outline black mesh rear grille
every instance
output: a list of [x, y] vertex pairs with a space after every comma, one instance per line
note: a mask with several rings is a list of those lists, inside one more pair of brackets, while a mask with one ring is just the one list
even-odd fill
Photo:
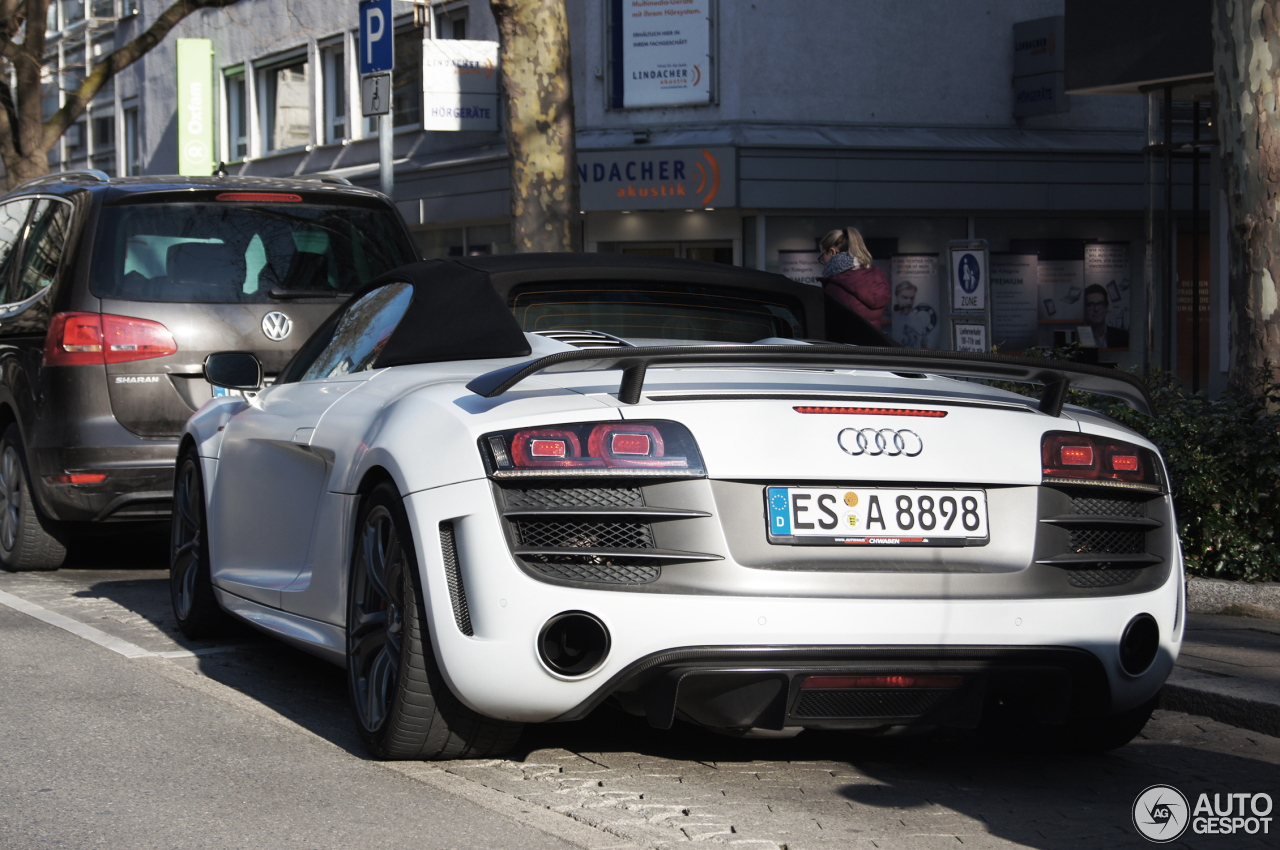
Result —
[[916, 717], [927, 713], [941, 704], [956, 691], [953, 690], [899, 689], [878, 690], [803, 690], [793, 715], [798, 718], [863, 718], [880, 717], [893, 718]]
[[1087, 569], [1085, 570], [1072, 570], [1067, 573], [1067, 580], [1070, 585], [1080, 588], [1097, 588], [1117, 586], [1133, 581], [1141, 575], [1141, 569]]
[[443, 521], [439, 526], [442, 554], [448, 588], [457, 627], [464, 635], [473, 636], [473, 630], [457, 553], [453, 523]]
[[518, 543], [524, 547], [538, 548], [654, 549], [653, 533], [648, 523], [636, 522], [599, 522], [550, 519], [516, 519], [514, 523]]
[[573, 508], [617, 507], [635, 507], [645, 505], [641, 489], [634, 487], [589, 487], [585, 488], [563, 487], [546, 487], [542, 488], [503, 488], [506, 508], [560, 507]]
[[1093, 496], [1071, 498], [1070, 514], [1125, 518], [1141, 518], [1145, 516], [1145, 498], [1100, 498]]
[[637, 585], [653, 582], [661, 576], [661, 567], [656, 564], [618, 557], [575, 555], [536, 555], [522, 557], [536, 571], [551, 578], [607, 584]]
[[1076, 553], [1123, 554], [1133, 554], [1145, 552], [1145, 533], [1138, 531], [1120, 530], [1109, 528], [1072, 528], [1070, 540], [1070, 551]]

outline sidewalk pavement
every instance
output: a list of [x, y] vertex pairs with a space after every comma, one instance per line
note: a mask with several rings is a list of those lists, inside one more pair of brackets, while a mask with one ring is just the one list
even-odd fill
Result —
[[1210, 717], [1221, 722], [1280, 738], [1280, 619], [1271, 619], [1191, 613], [1188, 618], [1182, 649], [1173, 673], [1162, 690], [1160, 708]]

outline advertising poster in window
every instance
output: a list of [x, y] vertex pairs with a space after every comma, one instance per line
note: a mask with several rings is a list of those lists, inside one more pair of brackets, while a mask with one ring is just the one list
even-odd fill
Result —
[[779, 250], [779, 272], [792, 280], [803, 283], [815, 285], [821, 285], [817, 278], [822, 274], [823, 266], [819, 258], [819, 252], [815, 250]]
[[613, 84], [612, 101], [615, 108], [670, 106], [708, 103], [711, 99], [710, 37], [712, 0], [613, 0], [611, 9], [613, 18]]
[[1130, 349], [1130, 243], [1086, 243], [1083, 297], [1083, 324], [1090, 327], [1095, 344], [1100, 348]]
[[894, 340], [909, 348], [938, 349], [941, 312], [938, 254], [901, 254], [893, 256], [891, 280], [893, 298], [891, 304], [891, 335]]
[[1046, 259], [1042, 256], [1038, 263], [1039, 317], [1041, 322], [1080, 324], [1083, 320], [1084, 263], [1082, 259]]
[[992, 306], [992, 342], [1001, 351], [1020, 351], [1037, 345], [1038, 301], [1038, 255], [1032, 254], [992, 253], [990, 257], [990, 275]]

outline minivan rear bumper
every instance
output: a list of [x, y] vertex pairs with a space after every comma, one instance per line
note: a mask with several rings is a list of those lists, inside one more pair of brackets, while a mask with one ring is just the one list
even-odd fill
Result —
[[[65, 522], [167, 520], [171, 514], [174, 468], [179, 442], [175, 440], [143, 440], [136, 445], [35, 449], [29, 455], [35, 496], [43, 512], [52, 519]], [[56, 478], [71, 473], [105, 474], [106, 478], [100, 483], [59, 483]]]

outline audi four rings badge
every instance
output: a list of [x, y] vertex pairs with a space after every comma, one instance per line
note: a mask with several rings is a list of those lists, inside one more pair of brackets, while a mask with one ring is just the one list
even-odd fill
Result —
[[869, 428], [857, 429], [847, 428], [839, 432], [837, 439], [840, 449], [853, 456], [865, 455], [872, 456], [880, 455], [914, 457], [919, 455], [923, 449], [922, 439], [914, 432], [910, 430], [877, 429]]
[[262, 329], [267, 338], [273, 341], [282, 341], [290, 335], [292, 328], [292, 321], [288, 316], [278, 311], [273, 311], [266, 314], [262, 321]]

